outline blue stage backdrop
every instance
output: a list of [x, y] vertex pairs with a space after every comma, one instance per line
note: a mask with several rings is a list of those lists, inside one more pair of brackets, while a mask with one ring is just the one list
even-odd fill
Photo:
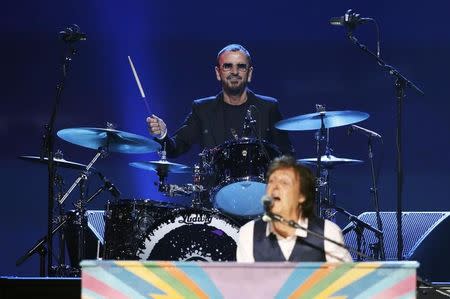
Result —
[[[381, 134], [384, 141], [374, 143], [375, 167], [379, 173], [379, 193], [381, 210], [394, 211], [396, 206], [396, 105], [392, 78], [377, 65], [373, 59], [349, 42], [344, 27], [334, 27], [329, 24], [330, 17], [343, 15], [347, 9], [352, 8], [363, 16], [376, 18], [380, 26], [382, 57], [425, 91], [423, 98], [408, 88], [403, 112], [404, 186], [403, 205], [405, 211], [434, 211], [450, 209], [450, 199], [447, 189], [450, 180], [449, 129], [450, 93], [447, 83], [450, 47], [448, 13], [450, 6], [448, 2], [406, 1], [373, 1], [366, 3], [359, 1], [244, 1], [238, 2], [196, 1], [63, 1], [15, 1], [4, 3], [0, 18], [2, 70], [0, 74], [2, 107], [0, 114], [2, 205], [0, 212], [0, 228], [3, 245], [0, 256], [0, 275], [38, 275], [38, 256], [33, 256], [18, 268], [14, 262], [47, 232], [47, 174], [45, 166], [17, 159], [21, 155], [39, 155], [42, 147], [43, 124], [48, 123], [55, 98], [55, 86], [61, 75], [60, 63], [64, 46], [58, 38], [58, 32], [74, 22], [88, 35], [87, 40], [76, 44], [78, 51], [73, 58], [56, 119], [55, 130], [74, 127], [103, 127], [109, 122], [116, 124], [118, 129], [147, 136], [145, 121], [147, 113], [126, 57], [131, 56], [141, 80], [152, 112], [165, 120], [172, 134], [189, 112], [192, 100], [215, 94], [221, 89], [213, 70], [217, 52], [228, 43], [241, 43], [250, 50], [254, 62], [254, 79], [250, 87], [256, 92], [279, 98], [284, 118], [315, 112], [315, 104], [324, 104], [328, 110], [357, 110], [369, 113], [371, 117], [360, 124]], [[367, 138], [357, 134], [348, 136], [346, 127], [330, 129], [330, 140], [335, 156], [365, 160], [364, 164], [339, 168], [331, 172], [337, 203], [355, 214], [375, 209], [370, 194], [371, 179], [367, 153]], [[128, 162], [159, 159], [157, 154], [130, 155], [113, 153], [94, 165], [120, 189], [123, 198], [145, 198], [190, 204], [187, 198], [164, 198], [155, 188], [156, 174], [129, 167]], [[290, 133], [298, 159], [315, 156], [314, 131]], [[62, 149], [65, 159], [83, 163], [89, 162], [96, 152], [57, 139], [55, 149]], [[376, 32], [372, 24], [364, 24], [355, 30], [355, 35], [371, 49], [375, 50]], [[189, 153], [173, 161], [190, 165], [198, 160], [198, 148], [194, 147]], [[103, 193], [89, 205], [88, 209], [102, 209], [111, 195]], [[79, 173], [71, 170], [61, 170], [67, 189]], [[92, 193], [103, 183], [94, 175], [89, 181], [88, 191]], [[189, 173], [168, 178], [175, 183], [192, 182]], [[77, 189], [68, 199], [65, 209], [71, 209], [79, 194]], [[348, 221], [340, 216], [337, 222], [343, 227]]]

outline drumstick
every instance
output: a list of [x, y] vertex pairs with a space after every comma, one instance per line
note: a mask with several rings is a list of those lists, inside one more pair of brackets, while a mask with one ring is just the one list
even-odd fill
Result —
[[143, 89], [137, 73], [136, 71], [133, 63], [130, 56], [128, 56], [128, 60], [134, 76], [142, 98], [145, 104], [149, 115], [151, 116], [150, 108], [147, 100]]

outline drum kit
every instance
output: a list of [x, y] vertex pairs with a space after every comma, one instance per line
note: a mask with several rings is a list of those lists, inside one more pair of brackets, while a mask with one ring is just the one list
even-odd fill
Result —
[[[108, 125], [107, 128], [80, 127], [60, 130], [57, 135], [67, 142], [97, 151], [95, 157], [87, 165], [66, 160], [57, 152], [54, 161], [58, 167], [81, 170], [81, 174], [70, 188], [62, 195], [61, 176], [57, 199], [60, 207], [64, 206], [64, 201], [76, 186], [82, 187], [91, 173], [97, 173], [106, 184], [87, 199], [85, 195], [75, 204], [76, 210], [71, 212], [78, 229], [77, 261], [71, 265], [77, 268], [77, 262], [86, 257], [84, 248], [86, 244], [83, 232], [87, 226], [86, 213], [86, 205], [102, 191], [108, 190], [116, 197], [107, 203], [103, 214], [104, 228], [102, 251], [97, 253], [97, 257], [107, 259], [177, 260], [186, 261], [231, 261], [235, 259], [235, 255], [239, 226], [262, 215], [263, 207], [260, 200], [265, 191], [266, 172], [270, 161], [281, 154], [276, 146], [265, 141], [247, 137], [234, 139], [210, 149], [204, 149], [199, 155], [199, 163], [189, 166], [167, 161], [164, 146], [149, 138], [118, 130]], [[356, 111], [325, 111], [323, 106], [317, 105], [317, 112], [282, 120], [275, 125], [279, 130], [294, 131], [316, 130], [317, 158], [298, 159], [299, 163], [317, 166], [318, 173], [319, 213], [321, 217], [332, 218], [326, 210], [330, 209], [329, 200], [331, 193], [328, 182], [329, 171], [339, 166], [362, 163], [364, 161], [333, 156], [328, 145], [329, 129], [356, 123], [368, 118], [369, 114]], [[158, 191], [169, 197], [190, 195], [192, 199], [191, 207], [183, 207], [172, 203], [145, 199], [122, 199], [118, 190], [97, 170], [92, 167], [97, 159], [111, 153], [125, 153], [130, 154], [158, 152], [161, 160], [133, 162], [128, 165], [132, 167], [158, 173], [159, 180], [156, 184]], [[192, 183], [177, 185], [166, 182], [171, 174], [192, 173]], [[63, 227], [69, 213], [60, 208], [57, 228]], [[36, 156], [21, 156], [20, 158], [32, 162], [47, 163], [47, 159]], [[326, 140], [325, 151], [320, 145]], [[64, 248], [59, 253], [63, 255]], [[62, 228], [60, 234], [65, 233]]]

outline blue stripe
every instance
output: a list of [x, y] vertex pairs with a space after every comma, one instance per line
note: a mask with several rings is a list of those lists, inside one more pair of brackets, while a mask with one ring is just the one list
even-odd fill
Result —
[[315, 272], [320, 269], [320, 265], [324, 263], [316, 263], [306, 262], [297, 264], [288, 278], [278, 293], [275, 298], [286, 298], [289, 296], [303, 283]]
[[223, 296], [219, 290], [209, 276], [198, 263], [186, 262], [176, 262], [175, 264], [179, 270], [183, 272], [193, 281], [197, 284], [197, 286], [211, 298], [223, 298]]

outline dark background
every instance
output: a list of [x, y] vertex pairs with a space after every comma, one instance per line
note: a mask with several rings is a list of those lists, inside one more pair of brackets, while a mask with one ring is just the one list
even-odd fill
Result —
[[[17, 1], [3, 3], [0, 20], [1, 39], [0, 56], [2, 61], [0, 126], [2, 199], [0, 213], [1, 246], [0, 275], [38, 275], [38, 257], [34, 256], [19, 268], [14, 262], [47, 232], [47, 175], [46, 166], [19, 160], [18, 155], [39, 155], [42, 143], [43, 125], [48, 122], [55, 98], [55, 86], [61, 75], [60, 65], [64, 44], [58, 40], [58, 32], [70, 24], [77, 23], [88, 36], [88, 40], [77, 44], [78, 54], [74, 57], [56, 119], [55, 130], [74, 127], [104, 127], [107, 121], [115, 123], [118, 129], [147, 136], [145, 123], [146, 111], [127, 61], [127, 54], [132, 57], [147, 95], [152, 112], [165, 119], [172, 133], [188, 114], [192, 99], [216, 94], [220, 88], [213, 71], [217, 52], [228, 43], [242, 43], [252, 53], [255, 69], [251, 87], [255, 92], [278, 97], [284, 118], [315, 112], [315, 104], [324, 104], [328, 110], [357, 110], [369, 113], [371, 118], [359, 124], [382, 134], [384, 143], [376, 142], [374, 146], [376, 166], [379, 171], [379, 192], [381, 209], [385, 211], [396, 210], [395, 142], [396, 110], [392, 78], [378, 67], [374, 60], [346, 40], [345, 28], [329, 26], [330, 17], [342, 15], [349, 8], [378, 21], [381, 29], [382, 57], [425, 91], [426, 97], [421, 97], [409, 88], [404, 105], [404, 191], [403, 202], [405, 211], [444, 211], [450, 209], [448, 190], [449, 178], [449, 91], [447, 83], [450, 47], [448, 14], [450, 4], [443, 1], [372, 1], [365, 3], [358, 1], [183, 1], [70, 1]], [[369, 191], [371, 180], [367, 154], [367, 138], [361, 135], [346, 136], [346, 126], [331, 130], [331, 143], [335, 156], [365, 160], [366, 164], [341, 167], [331, 173], [338, 203], [354, 214], [373, 210], [373, 203]], [[95, 164], [121, 191], [123, 198], [148, 198], [156, 200], [172, 200], [185, 205], [188, 201], [180, 198], [164, 199], [153, 186], [157, 175], [127, 166], [129, 162], [158, 159], [156, 154], [130, 155], [114, 153]], [[65, 159], [87, 164], [96, 152], [56, 139], [55, 149], [63, 150]], [[290, 133], [299, 158], [313, 157], [315, 153], [314, 131]], [[372, 24], [364, 24], [354, 32], [362, 42], [375, 50], [376, 32]], [[174, 161], [191, 165], [197, 158], [198, 148]], [[102, 209], [110, 196], [104, 193], [90, 205], [89, 209]], [[67, 189], [77, 176], [78, 171], [62, 170]], [[172, 175], [171, 182], [191, 182], [191, 175]], [[101, 183], [97, 176], [89, 180], [89, 193], [94, 192]], [[76, 190], [68, 199], [66, 207], [71, 208], [78, 195]], [[343, 227], [347, 222], [339, 216], [338, 223]]]

